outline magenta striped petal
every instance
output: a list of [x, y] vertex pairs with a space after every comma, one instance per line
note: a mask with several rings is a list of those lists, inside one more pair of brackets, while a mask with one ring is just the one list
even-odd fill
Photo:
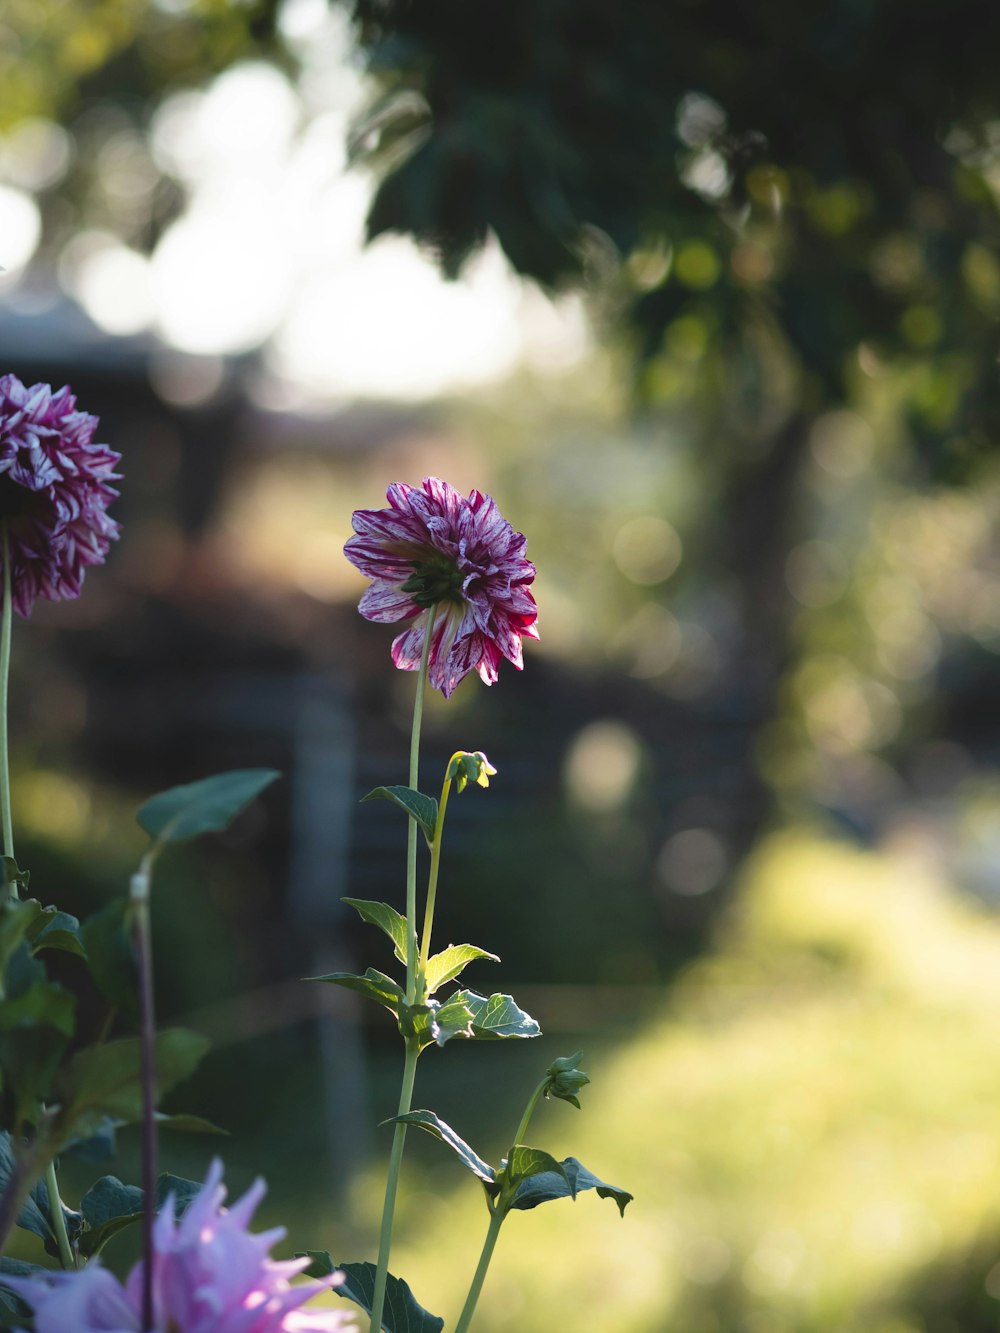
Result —
[[535, 566], [525, 558], [526, 539], [505, 520], [491, 497], [474, 490], [467, 499], [445, 482], [426, 477], [419, 488], [396, 482], [387, 489], [388, 509], [357, 511], [353, 518], [354, 536], [345, 544], [345, 555], [372, 583], [362, 597], [358, 610], [367, 618], [384, 623], [415, 619], [392, 643], [392, 660], [399, 669], [415, 670], [420, 667], [430, 608], [435, 607], [428, 662], [429, 682], [448, 697], [466, 675], [476, 671], [487, 685], [496, 682], [500, 662], [505, 658], [521, 669], [523, 637], [537, 638], [537, 606], [528, 588], [535, 576]]

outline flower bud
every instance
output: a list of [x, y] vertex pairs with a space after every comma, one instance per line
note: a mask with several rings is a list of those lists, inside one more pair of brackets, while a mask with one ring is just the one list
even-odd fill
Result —
[[544, 1094], [546, 1098], [553, 1097], [568, 1101], [579, 1109], [580, 1104], [576, 1094], [581, 1088], [590, 1082], [588, 1075], [576, 1067], [584, 1052], [579, 1051], [572, 1056], [558, 1058], [548, 1067], [547, 1073], [549, 1081]]
[[461, 793], [470, 781], [484, 788], [489, 787], [489, 777], [495, 775], [497, 771], [482, 752], [460, 752], [452, 757], [447, 774], [448, 778], [454, 781], [458, 792]]

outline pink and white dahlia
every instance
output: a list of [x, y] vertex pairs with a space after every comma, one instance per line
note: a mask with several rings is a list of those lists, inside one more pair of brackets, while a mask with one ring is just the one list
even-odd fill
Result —
[[388, 509], [355, 511], [352, 522], [355, 533], [344, 546], [348, 560], [374, 581], [361, 598], [358, 610], [368, 619], [385, 623], [414, 621], [392, 644], [393, 662], [402, 670], [419, 670], [426, 634], [431, 633], [428, 679], [448, 697], [469, 672], [476, 670], [487, 685], [496, 682], [502, 657], [522, 669], [522, 637], [537, 638], [537, 606], [528, 588], [535, 576], [535, 566], [525, 558], [526, 540], [502, 516], [492, 498], [474, 489], [467, 499], [440, 479], [424, 478], [420, 488], [395, 483], [387, 489]]
[[[338, 1333], [354, 1326], [347, 1312], [321, 1311], [302, 1313], [300, 1307], [339, 1280], [291, 1285], [289, 1280], [309, 1264], [307, 1258], [276, 1263], [268, 1257], [271, 1247], [285, 1236], [284, 1227], [253, 1235], [247, 1228], [266, 1187], [259, 1179], [231, 1209], [223, 1208], [222, 1164], [216, 1159], [201, 1190], [178, 1222], [171, 1194], [156, 1220], [154, 1236], [154, 1317], [156, 1333]], [[2, 1279], [34, 1310], [35, 1333], [141, 1333], [142, 1262], [133, 1268], [124, 1286], [94, 1259], [78, 1272], [55, 1272], [42, 1277]]]
[[114, 469], [121, 456], [93, 439], [99, 419], [76, 409], [76, 400], [67, 385], [55, 393], [46, 383], [26, 387], [15, 375], [0, 376], [0, 521], [6, 528], [10, 556], [12, 595], [15, 608], [23, 616], [29, 615], [38, 595], [54, 601], [79, 596], [86, 567], [103, 563], [120, 527], [105, 512], [118, 493], [110, 484], [120, 478]]

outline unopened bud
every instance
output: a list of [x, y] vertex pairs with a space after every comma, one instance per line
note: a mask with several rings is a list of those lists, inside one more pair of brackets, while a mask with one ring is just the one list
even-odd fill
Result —
[[581, 1105], [576, 1095], [582, 1087], [590, 1082], [589, 1076], [577, 1067], [578, 1061], [582, 1058], [583, 1052], [579, 1051], [572, 1056], [559, 1058], [550, 1065], [547, 1071], [549, 1081], [544, 1094], [547, 1098], [554, 1097], [570, 1102], [579, 1109]]
[[495, 775], [497, 771], [482, 752], [459, 752], [454, 755], [449, 766], [448, 777], [455, 782], [457, 790], [460, 794], [470, 781], [484, 788], [489, 787], [489, 777]]

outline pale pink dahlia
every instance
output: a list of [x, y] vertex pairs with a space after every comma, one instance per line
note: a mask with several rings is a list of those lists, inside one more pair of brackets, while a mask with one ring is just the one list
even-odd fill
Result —
[[407, 670], [419, 669], [426, 634], [430, 631], [429, 679], [447, 698], [467, 674], [475, 669], [487, 685], [497, 681], [500, 661], [505, 657], [521, 670], [523, 637], [537, 638], [535, 601], [528, 589], [536, 571], [525, 557], [526, 541], [499, 513], [494, 500], [474, 489], [467, 499], [442, 480], [425, 478], [420, 488], [395, 483], [387, 489], [388, 509], [355, 511], [352, 522], [356, 534], [344, 546], [348, 559], [374, 581], [361, 598], [359, 610], [367, 619], [388, 623], [410, 620], [414, 623], [394, 640], [391, 654], [397, 667]]
[[[323, 1311], [303, 1314], [300, 1307], [338, 1280], [291, 1285], [289, 1280], [309, 1264], [306, 1258], [277, 1263], [269, 1258], [270, 1248], [285, 1235], [284, 1227], [253, 1235], [247, 1228], [266, 1187], [259, 1179], [231, 1209], [223, 1209], [222, 1165], [214, 1161], [204, 1185], [179, 1222], [175, 1219], [173, 1196], [169, 1196], [156, 1221], [154, 1239], [154, 1313], [156, 1333], [332, 1333], [354, 1327], [347, 1312]], [[2, 1279], [34, 1310], [35, 1333], [141, 1333], [142, 1262], [133, 1268], [124, 1286], [94, 1259], [78, 1272], [55, 1272], [42, 1277]]]
[[110, 483], [119, 479], [114, 469], [121, 456], [93, 440], [98, 418], [76, 410], [76, 401], [68, 386], [54, 392], [46, 383], [27, 387], [14, 375], [0, 376], [0, 521], [6, 526], [10, 553], [12, 594], [15, 608], [23, 616], [28, 616], [38, 595], [54, 601], [79, 596], [86, 567], [102, 563], [120, 528], [105, 512], [118, 493]]

